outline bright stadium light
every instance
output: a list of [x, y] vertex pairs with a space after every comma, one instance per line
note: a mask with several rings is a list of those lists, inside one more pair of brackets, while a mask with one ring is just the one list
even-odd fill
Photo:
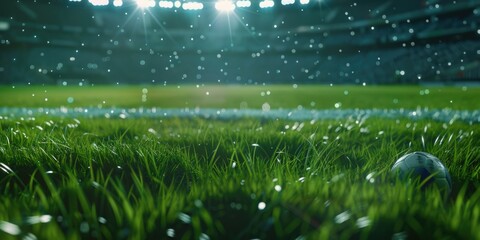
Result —
[[113, 3], [113, 4], [115, 7], [119, 7], [123, 5], [123, 1], [121, 0], [114, 0]]
[[159, 7], [164, 8], [172, 8], [174, 7], [174, 3], [171, 1], [159, 1]]
[[300, 0], [300, 4], [305, 5], [309, 3], [311, 1], [309, 0]]
[[246, 8], [251, 6], [251, 1], [247, 0], [240, 0], [236, 2], [236, 6], [240, 8]]
[[175, 1], [174, 4], [174, 5], [176, 8], [180, 8], [182, 5], [183, 4], [179, 1]]
[[89, 0], [90, 3], [94, 6], [105, 6], [109, 4], [109, 0]]
[[136, 0], [136, 3], [138, 7], [143, 8], [154, 7], [156, 4], [154, 0]]
[[218, 11], [225, 12], [230, 12], [234, 10], [235, 9], [235, 5], [230, 1], [226, 0], [220, 0], [215, 3], [215, 7]]
[[265, 1], [261, 1], [259, 4], [259, 7], [262, 8], [270, 8], [274, 6], [274, 1], [272, 0], [263, 0]]
[[183, 4], [182, 7], [185, 10], [200, 10], [204, 8], [203, 3], [197, 2], [187, 2]]
[[281, 4], [284, 5], [290, 5], [295, 3], [295, 0], [281, 0]]

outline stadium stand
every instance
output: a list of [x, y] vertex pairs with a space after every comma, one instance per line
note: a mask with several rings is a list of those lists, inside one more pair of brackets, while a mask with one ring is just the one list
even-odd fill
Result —
[[356, 84], [474, 84], [480, 80], [480, 0], [448, 1], [369, 1], [354, 3], [350, 1], [315, 1], [301, 7], [298, 3], [283, 6], [280, 1], [275, 1], [275, 7], [263, 9], [254, 4], [248, 9], [236, 9], [230, 13], [220, 13], [206, 1], [202, 10], [194, 11], [174, 7], [167, 9], [160, 8], [155, 0], [155, 8], [139, 8], [133, 0], [123, 0], [124, 4], [120, 7], [113, 6], [113, 0], [106, 6], [93, 6], [90, 1], [46, 0], [5, 1], [0, 9], [0, 84], [108, 84], [112, 83], [133, 84], [233, 83], [239, 84], [288, 83]]

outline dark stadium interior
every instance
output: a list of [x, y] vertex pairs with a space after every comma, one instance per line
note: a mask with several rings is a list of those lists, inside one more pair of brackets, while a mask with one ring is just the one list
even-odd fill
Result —
[[0, 10], [0, 84], [7, 84], [146, 84], [191, 84], [228, 83], [232, 84], [295, 83], [345, 84], [436, 84], [477, 83], [480, 79], [480, 0], [424, 1], [411, 0], [397, 1], [352, 1], [314, 0], [305, 5], [294, 4], [284, 5], [278, 0], [272, 8], [258, 8], [258, 1], [253, 1], [250, 8], [238, 8], [229, 14], [216, 11], [213, 1], [203, 1], [205, 8], [195, 11], [178, 8], [139, 8], [133, 0], [123, 0], [122, 7], [113, 6], [111, 0], [107, 6], [93, 6], [89, 1], [49, 0], [3, 1]]

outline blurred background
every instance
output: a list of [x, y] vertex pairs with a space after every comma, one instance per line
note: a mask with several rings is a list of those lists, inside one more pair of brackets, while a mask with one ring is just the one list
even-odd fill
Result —
[[286, 83], [339, 84], [397, 84], [476, 85], [480, 80], [480, 0], [408, 0], [398, 1], [372, 0], [366, 1], [328, 0], [238, 0], [226, 1], [178, 0], [9, 0], [1, 2], [0, 13], [0, 84], [52, 85], [148, 84], [157, 85], [180, 84], [282, 84]]

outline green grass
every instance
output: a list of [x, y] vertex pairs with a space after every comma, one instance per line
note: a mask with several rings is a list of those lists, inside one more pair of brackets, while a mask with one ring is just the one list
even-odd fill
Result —
[[[31, 86], [0, 87], [0, 106], [19, 107], [56, 107], [60, 106], [75, 107], [97, 106], [110, 107], [135, 107], [190, 108], [199, 107], [206, 108], [210, 107], [221, 108], [249, 108], [260, 109], [265, 102], [270, 104], [271, 108], [296, 108], [300, 105], [304, 108], [334, 108], [336, 103], [342, 108], [401, 108], [414, 109], [418, 106], [433, 109], [447, 108], [472, 110], [473, 109], [480, 109], [480, 101], [476, 101], [480, 93], [480, 88], [403, 86], [338, 86], [298, 85], [296, 89], [289, 85], [243, 86], [230, 86], [210, 85], [204, 86], [183, 85], [179, 86], [100, 86], [89, 87]], [[147, 89], [146, 102], [142, 102], [143, 89]], [[73, 99], [72, 103], [67, 102], [69, 98]]]
[[[168, 239], [171, 234], [180, 239], [250, 239], [393, 239], [480, 239], [480, 135], [478, 124], [469, 124], [458, 121], [450, 123], [422, 120], [369, 118], [365, 122], [353, 119], [295, 122], [284, 120], [240, 119], [227, 121], [198, 119], [79, 119], [39, 116], [35, 118], [0, 118], [0, 239], [21, 239], [35, 236], [39, 239]], [[392, 163], [406, 152], [426, 151], [435, 155], [445, 163], [453, 178], [453, 193], [445, 200], [435, 187], [424, 191], [397, 181], [388, 173]], [[36, 89], [18, 88], [12, 89], [3, 88], [0, 96], [3, 106], [42, 106], [43, 102], [12, 100], [4, 102], [22, 91], [26, 94]], [[320, 106], [322, 97], [307, 89], [297, 98], [284, 97], [275, 101], [285, 107], [308, 103], [310, 95]], [[439, 89], [429, 91], [453, 92], [456, 100], [463, 99], [467, 105], [460, 109], [478, 109], [477, 97], [453, 88]], [[64, 97], [73, 94], [88, 94], [84, 91], [68, 93], [61, 88], [49, 87], [47, 92], [51, 106], [63, 105]], [[260, 103], [269, 98], [260, 96], [263, 87], [240, 88], [226, 87], [224, 92], [253, 92], [249, 103]], [[403, 96], [402, 92], [417, 92], [416, 88], [398, 88], [399, 95], [389, 87], [352, 88], [347, 96], [354, 96], [357, 90], [375, 94], [380, 88], [390, 89], [392, 96]], [[182, 95], [173, 94], [166, 107], [180, 107]], [[137, 99], [124, 97], [118, 106], [135, 106]], [[364, 107], [377, 103], [377, 99], [371, 96], [360, 96], [365, 99]], [[141, 87], [120, 88], [141, 96]], [[270, 96], [289, 87], [273, 86]], [[331, 96], [343, 94], [342, 87], [335, 87]], [[427, 106], [441, 108], [442, 104], [433, 102]], [[149, 88], [149, 100], [151, 92], [167, 90]], [[237, 107], [229, 100], [225, 107]], [[90, 99], [88, 104], [95, 106], [97, 100]], [[314, 87], [327, 93], [327, 87]], [[295, 96], [287, 91], [283, 96]], [[216, 106], [213, 101], [204, 106]], [[467, 93], [479, 90], [468, 88]], [[104, 95], [118, 95], [116, 91]], [[345, 100], [337, 100], [350, 107]]]

